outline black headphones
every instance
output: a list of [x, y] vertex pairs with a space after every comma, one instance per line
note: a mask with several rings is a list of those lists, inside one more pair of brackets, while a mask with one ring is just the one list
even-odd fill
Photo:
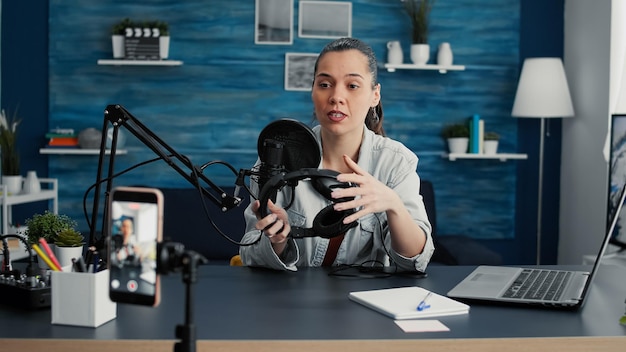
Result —
[[[315, 190], [329, 200], [337, 202], [342, 202], [354, 199], [353, 197], [348, 197], [334, 200], [331, 196], [332, 191], [337, 188], [341, 188], [356, 187], [351, 183], [337, 181], [336, 176], [340, 174], [336, 171], [323, 169], [304, 168], [299, 170], [287, 173], [283, 172], [272, 177], [268, 181], [263, 187], [259, 195], [260, 205], [259, 212], [268, 216], [267, 203], [271, 196], [273, 199], [277, 191], [288, 185], [295, 188], [300, 180], [307, 179], [311, 179]], [[342, 211], [335, 211], [332, 204], [322, 209], [315, 217], [312, 228], [292, 227], [289, 236], [295, 238], [313, 237], [332, 238], [344, 233], [351, 228], [357, 226], [357, 222], [355, 221], [348, 224], [343, 224], [343, 219], [351, 214], [355, 213], [355, 209], [350, 209]]]

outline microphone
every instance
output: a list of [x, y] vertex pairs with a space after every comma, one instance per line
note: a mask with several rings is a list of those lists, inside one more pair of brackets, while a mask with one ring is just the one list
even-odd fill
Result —
[[[259, 188], [259, 193], [272, 177], [282, 173], [286, 173], [305, 168], [317, 168], [321, 161], [321, 148], [311, 128], [299, 121], [287, 118], [281, 118], [270, 123], [263, 129], [259, 135], [257, 143], [257, 150], [259, 158], [261, 162], [255, 175]], [[275, 195], [269, 198], [275, 201]]]
[[[269, 179], [276, 175], [286, 171], [283, 160], [284, 143], [281, 142], [274, 139], [267, 139], [263, 141], [263, 153], [265, 161], [262, 161], [259, 168], [259, 175], [258, 179], [259, 189], [262, 189]], [[272, 197], [272, 201], [275, 201], [275, 197]]]

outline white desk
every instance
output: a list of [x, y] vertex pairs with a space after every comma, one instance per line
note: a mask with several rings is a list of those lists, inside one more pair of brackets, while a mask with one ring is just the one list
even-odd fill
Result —
[[6, 186], [2, 185], [1, 187], [2, 194], [0, 198], [0, 203], [2, 207], [2, 213], [1, 226], [2, 234], [8, 234], [8, 224], [11, 217], [11, 209], [13, 205], [28, 203], [46, 200], [52, 200], [52, 212], [57, 215], [58, 211], [58, 180], [50, 178], [40, 178], [39, 180], [42, 186], [40, 192], [27, 194], [13, 194], [9, 195], [6, 189]]

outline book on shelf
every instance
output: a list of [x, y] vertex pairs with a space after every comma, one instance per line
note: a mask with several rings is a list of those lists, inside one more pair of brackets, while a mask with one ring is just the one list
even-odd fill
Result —
[[350, 292], [349, 299], [354, 301], [396, 320], [413, 319], [465, 314], [469, 313], [469, 305], [416, 286], [403, 287]]
[[72, 129], [54, 129], [44, 135], [48, 140], [47, 147], [78, 147], [78, 138]]
[[54, 138], [49, 138], [48, 142], [48, 146], [54, 146], [73, 147], [77, 147], [78, 145], [78, 138], [76, 137], [52, 137]]
[[480, 118], [480, 115], [474, 114], [469, 120], [470, 137], [469, 140], [469, 152], [475, 154], [479, 154], [483, 153], [484, 124], [484, 120]]

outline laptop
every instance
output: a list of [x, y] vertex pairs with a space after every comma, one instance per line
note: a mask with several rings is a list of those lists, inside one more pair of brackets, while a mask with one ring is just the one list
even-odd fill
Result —
[[482, 301], [495, 303], [536, 305], [548, 308], [567, 309], [578, 309], [583, 305], [590, 286], [598, 270], [601, 259], [605, 252], [615, 227], [626, 196], [626, 185], [621, 189], [620, 200], [611, 218], [610, 225], [605, 235], [591, 272], [534, 268], [494, 266], [479, 266], [451, 290], [447, 293], [448, 297], [465, 300]]

